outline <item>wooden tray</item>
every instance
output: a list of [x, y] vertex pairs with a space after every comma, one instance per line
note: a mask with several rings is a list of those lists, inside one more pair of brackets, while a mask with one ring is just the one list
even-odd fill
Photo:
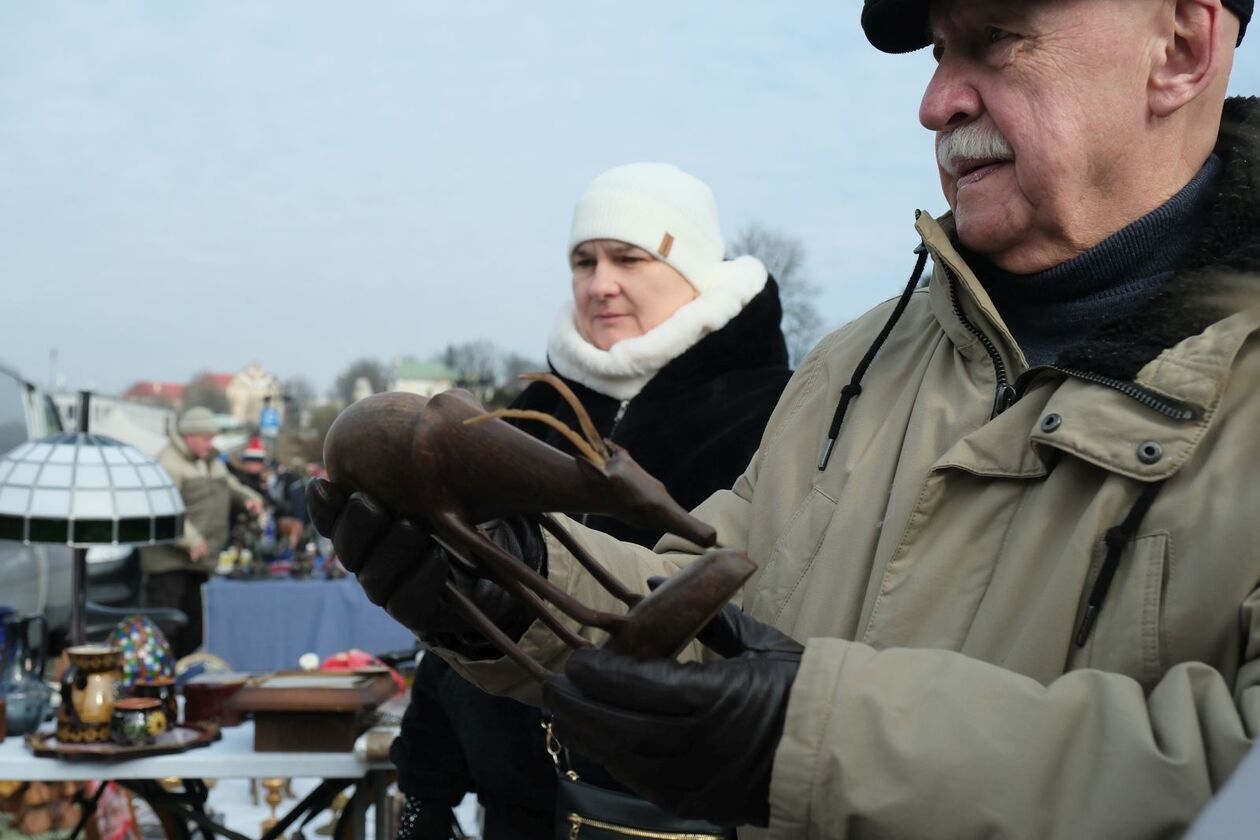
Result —
[[97, 743], [60, 743], [53, 732], [26, 735], [26, 744], [37, 757], [49, 757], [70, 760], [101, 760], [130, 759], [183, 752], [194, 748], [206, 746], [220, 738], [220, 731], [217, 724], [208, 723], [193, 725], [179, 725], [158, 735], [152, 744], [137, 746], [123, 746], [111, 742]]

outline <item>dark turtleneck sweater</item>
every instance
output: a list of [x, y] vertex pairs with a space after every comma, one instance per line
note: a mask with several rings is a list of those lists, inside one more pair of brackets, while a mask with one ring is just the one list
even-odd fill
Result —
[[1085, 339], [1104, 323], [1128, 316], [1158, 292], [1191, 250], [1207, 217], [1213, 186], [1222, 168], [1222, 161], [1213, 154], [1192, 180], [1164, 204], [1070, 260], [1039, 273], [1023, 275], [1006, 272], [973, 253], [963, 252], [1031, 366], [1051, 364], [1061, 351]]

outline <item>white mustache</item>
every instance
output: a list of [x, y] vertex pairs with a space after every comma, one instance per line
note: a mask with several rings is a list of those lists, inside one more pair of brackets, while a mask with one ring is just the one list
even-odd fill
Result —
[[975, 167], [976, 162], [988, 162], [1014, 160], [1014, 154], [1009, 142], [992, 126], [970, 123], [940, 136], [937, 145], [937, 160], [942, 169], [956, 177]]

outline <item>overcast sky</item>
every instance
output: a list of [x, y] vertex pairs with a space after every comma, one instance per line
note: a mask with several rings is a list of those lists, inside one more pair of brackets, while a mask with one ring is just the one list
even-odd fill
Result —
[[[569, 289], [565, 252], [572, 205], [588, 180], [609, 166], [639, 160], [676, 162], [716, 191], [727, 237], [754, 223], [799, 237], [807, 249], [806, 274], [824, 288], [818, 306], [833, 327], [897, 292], [913, 265], [913, 209], [942, 210], [928, 132], [917, 126], [917, 103], [932, 66], [926, 52], [896, 58], [877, 53], [861, 39], [857, 2], [708, 0], [536, 1], [448, 0], [147, 2], [14, 0], [0, 5], [0, 271], [4, 279], [0, 359], [42, 384], [49, 378], [49, 348], [59, 350], [59, 375], [67, 386], [119, 391], [136, 379], [186, 380], [198, 370], [235, 371], [255, 358], [281, 377], [306, 376], [321, 392], [357, 357], [432, 356], [450, 342], [484, 339], [541, 360], [547, 329]], [[1235, 67], [1234, 90], [1257, 92], [1259, 44], [1246, 44]]]

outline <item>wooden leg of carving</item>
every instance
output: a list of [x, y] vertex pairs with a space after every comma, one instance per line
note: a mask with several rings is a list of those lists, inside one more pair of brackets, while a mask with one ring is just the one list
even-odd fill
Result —
[[[501, 558], [486, 559], [485, 553], [496, 548], [478, 532], [472, 545], [458, 544], [449, 537], [434, 536], [444, 547], [476, 569], [478, 574], [484, 574], [522, 602], [530, 612], [541, 620], [569, 647], [576, 648], [590, 646], [590, 642], [578, 635], [563, 623], [560, 618], [547, 608], [543, 600], [516, 578], [500, 574]], [[514, 558], [509, 558], [514, 565], [522, 565]]]
[[608, 642], [607, 647], [615, 652], [646, 660], [675, 656], [738, 591], [743, 584], [756, 571], [756, 564], [745, 554], [736, 550], [726, 549], [710, 552], [695, 560], [665, 582], [631, 611], [626, 626]]
[[510, 591], [522, 598], [535, 614], [572, 647], [588, 646], [589, 642], [573, 634], [541, 602], [546, 601], [583, 626], [594, 627], [614, 632], [625, 623], [627, 617], [592, 609], [584, 605], [493, 543], [475, 528], [456, 516], [444, 514], [434, 518], [435, 530], [447, 537], [448, 541], [465, 549], [463, 556], [473, 555], [471, 559], [492, 575], [494, 579]]
[[630, 591], [604, 567], [588, 554], [550, 514], [539, 514], [536, 520], [553, 535], [581, 564], [597, 581], [604, 589], [629, 607], [634, 607], [644, 596]]
[[446, 585], [446, 595], [450, 600], [452, 606], [472, 627], [483, 635], [498, 649], [528, 672], [533, 679], [541, 683], [551, 676], [550, 672], [531, 658], [509, 637], [478, 609], [474, 603], [448, 581]]

